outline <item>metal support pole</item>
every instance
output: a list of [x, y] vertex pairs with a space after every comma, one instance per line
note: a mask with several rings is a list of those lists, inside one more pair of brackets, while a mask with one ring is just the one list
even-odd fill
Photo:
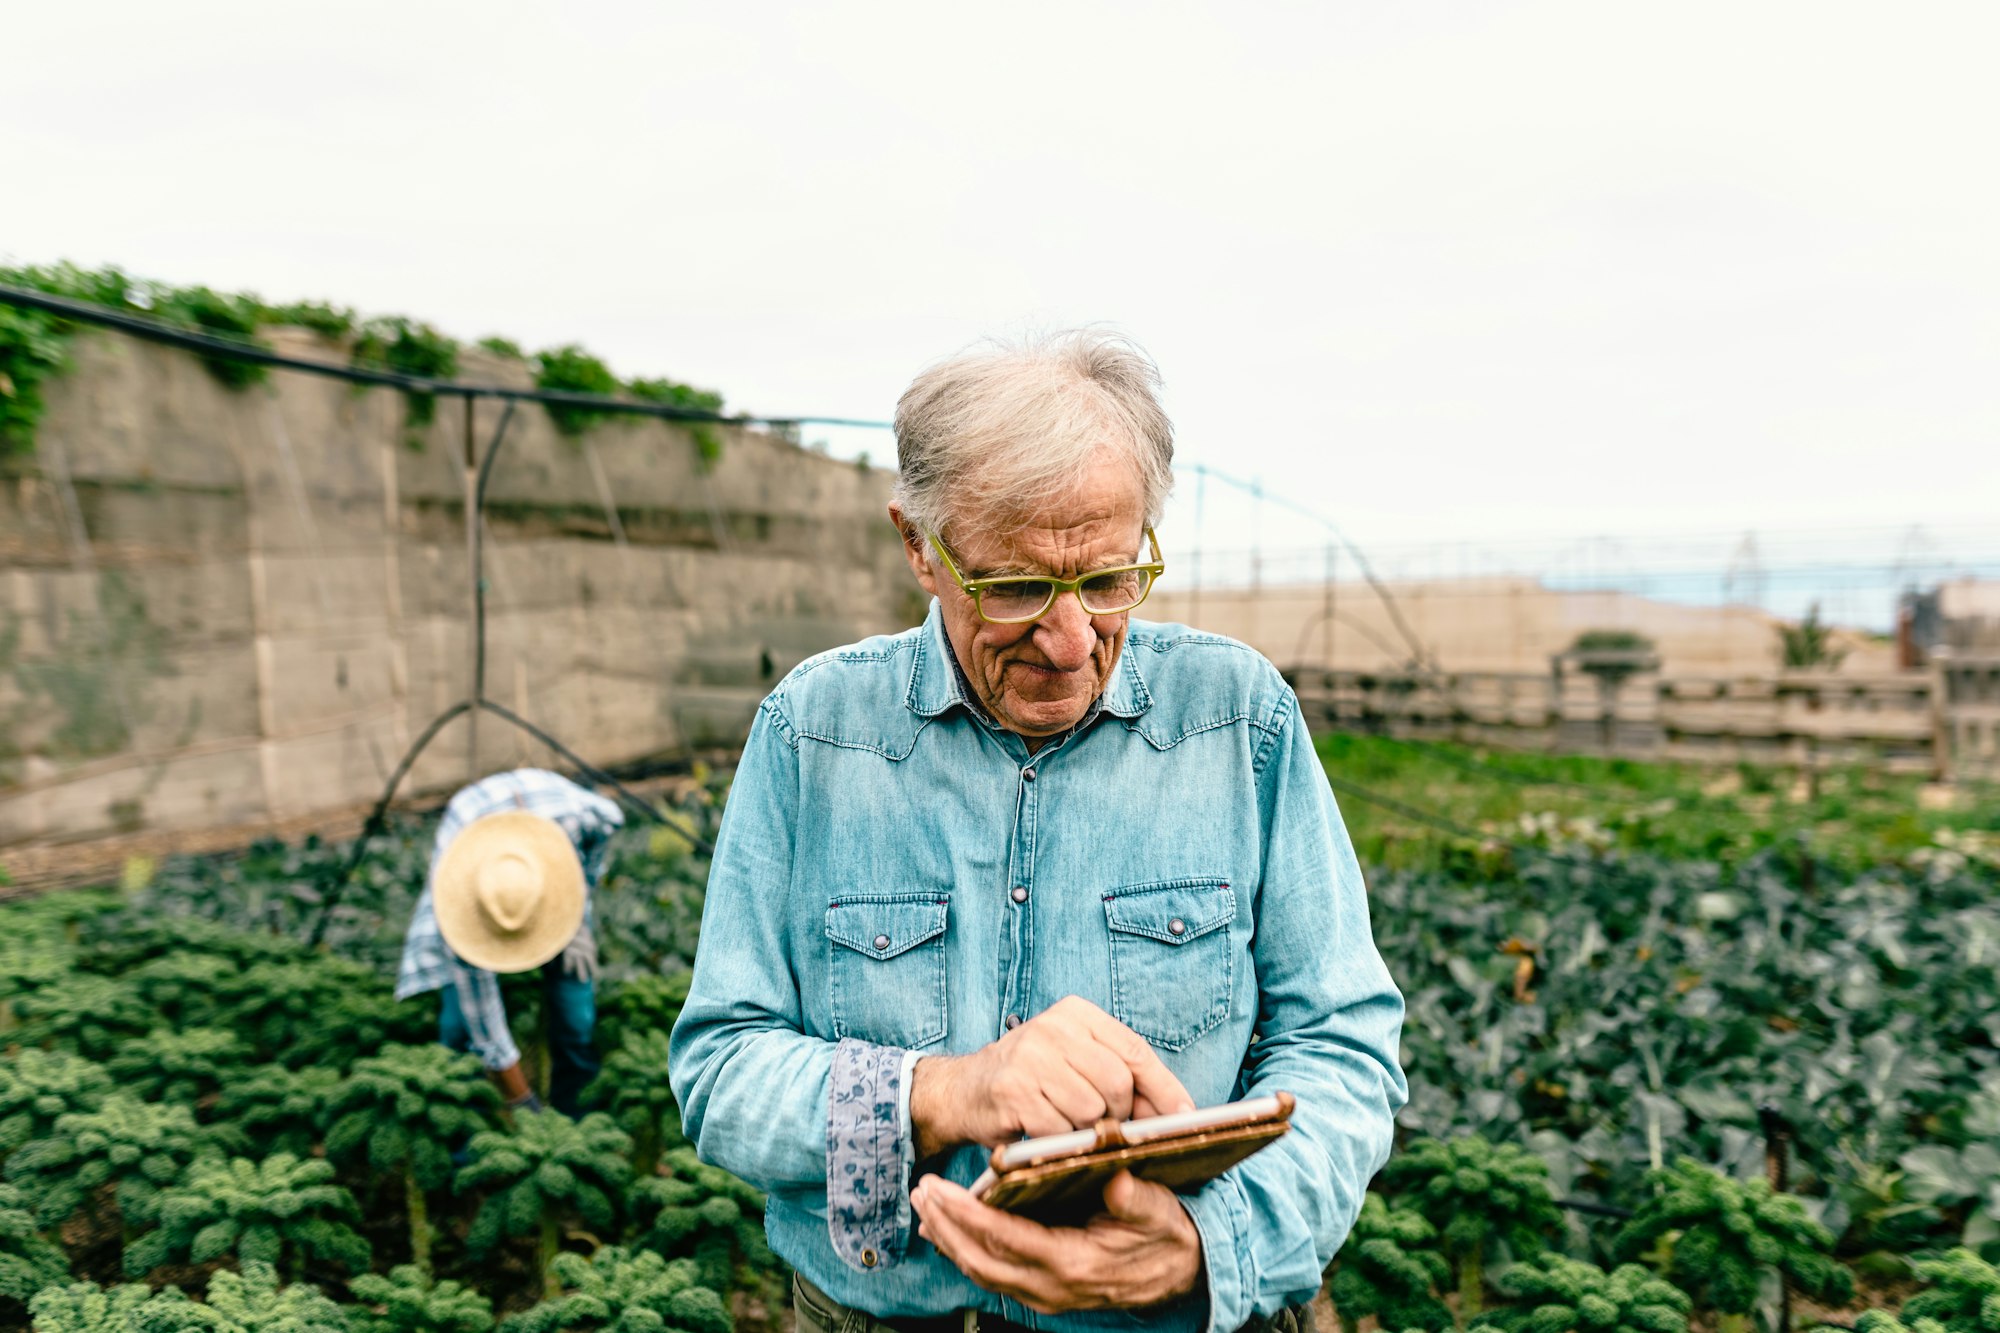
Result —
[[474, 706], [467, 712], [467, 783], [475, 782], [480, 777], [478, 735], [479, 703], [484, 697], [484, 629], [478, 452], [474, 437], [474, 402], [470, 395], [463, 397], [463, 482], [470, 603], [468, 698]]

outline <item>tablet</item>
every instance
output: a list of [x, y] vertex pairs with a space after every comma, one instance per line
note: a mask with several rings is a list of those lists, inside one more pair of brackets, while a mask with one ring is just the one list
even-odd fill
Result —
[[1277, 1092], [1245, 1100], [1181, 1113], [1117, 1122], [1105, 1119], [1092, 1128], [1019, 1141], [993, 1149], [987, 1170], [971, 1186], [974, 1196], [991, 1205], [1050, 1223], [1076, 1222], [1102, 1211], [1102, 1188], [1120, 1170], [1183, 1192], [1197, 1188], [1287, 1133], [1295, 1102], [1291, 1093]]

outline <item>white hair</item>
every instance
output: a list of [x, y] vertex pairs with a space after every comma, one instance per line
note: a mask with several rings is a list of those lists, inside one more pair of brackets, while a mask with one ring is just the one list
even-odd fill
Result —
[[901, 397], [894, 420], [900, 473], [893, 497], [907, 521], [939, 535], [950, 521], [999, 522], [1039, 512], [1072, 491], [1106, 450], [1128, 461], [1141, 488], [1146, 521], [1157, 524], [1172, 483], [1173, 428], [1158, 399], [1159, 373], [1151, 358], [1132, 341], [1107, 329], [1088, 327], [1007, 342], [995, 340], [974, 346], [923, 370]]

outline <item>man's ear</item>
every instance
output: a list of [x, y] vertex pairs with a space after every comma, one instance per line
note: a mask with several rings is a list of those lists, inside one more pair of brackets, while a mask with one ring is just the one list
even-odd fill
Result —
[[901, 536], [904, 554], [917, 580], [927, 595], [934, 597], [938, 596], [935, 572], [931, 563], [928, 541], [915, 525], [907, 520], [898, 505], [892, 502], [889, 506], [889, 516]]

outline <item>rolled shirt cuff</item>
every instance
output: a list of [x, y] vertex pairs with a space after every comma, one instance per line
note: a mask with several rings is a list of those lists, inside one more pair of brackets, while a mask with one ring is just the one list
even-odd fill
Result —
[[905, 1255], [910, 1227], [908, 1180], [914, 1153], [908, 1118], [908, 1076], [916, 1054], [897, 1047], [878, 1046], [850, 1038], [838, 1042], [832, 1059], [827, 1127], [827, 1215], [831, 1245], [836, 1255], [850, 1267], [863, 1272], [892, 1267]]
[[1207, 1330], [1232, 1330], [1241, 1328], [1252, 1316], [1256, 1288], [1255, 1275], [1250, 1266], [1250, 1209], [1238, 1186], [1227, 1173], [1190, 1195], [1180, 1195], [1180, 1201], [1194, 1222], [1201, 1240], [1208, 1301]]

